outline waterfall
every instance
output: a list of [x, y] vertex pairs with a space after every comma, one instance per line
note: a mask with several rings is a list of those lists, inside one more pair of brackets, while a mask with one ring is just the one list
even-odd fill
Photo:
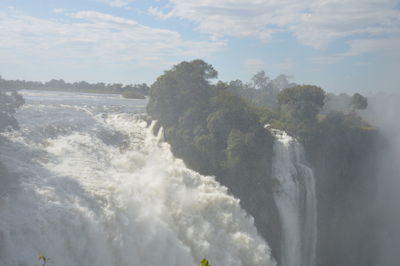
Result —
[[38, 256], [42, 255], [50, 259], [49, 265], [66, 266], [181, 266], [198, 265], [201, 258], [206, 257], [213, 266], [234, 266], [275, 265], [266, 242], [258, 234], [252, 219], [239, 205], [239, 200], [232, 197], [213, 177], [203, 176], [185, 167], [183, 162], [173, 157], [169, 145], [162, 140], [162, 134], [155, 136], [147, 123], [126, 110], [136, 102], [116, 98], [112, 96], [90, 96], [83, 100], [74, 94], [53, 94], [42, 91], [41, 95], [24, 95], [28, 103], [16, 114], [22, 130], [16, 132], [8, 132], [0, 135], [0, 239], [0, 266], [25, 266], [38, 264]]
[[313, 171], [306, 164], [302, 145], [284, 132], [271, 129], [276, 138], [274, 146], [273, 175], [276, 182], [276, 187], [274, 187], [274, 199], [276, 203], [280, 217], [283, 235], [282, 236], [282, 247], [281, 266], [311, 266], [315, 265], [315, 258], [317, 234], [317, 203], [315, 191], [315, 181]]

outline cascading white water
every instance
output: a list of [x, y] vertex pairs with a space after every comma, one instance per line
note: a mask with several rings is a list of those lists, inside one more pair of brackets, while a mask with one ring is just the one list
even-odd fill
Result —
[[274, 194], [274, 199], [276, 203], [280, 217], [282, 228], [282, 247], [281, 266], [311, 266], [315, 265], [315, 255], [317, 235], [317, 203], [315, 191], [315, 181], [312, 169], [306, 165], [302, 145], [293, 138], [282, 131], [272, 129], [276, 139], [274, 146], [273, 175], [277, 182]]
[[25, 92], [27, 103], [17, 115], [22, 131], [3, 134], [0, 138], [0, 160], [13, 174], [2, 172], [0, 178], [0, 266], [25, 266], [38, 264], [38, 254], [51, 258], [48, 265], [67, 266], [179, 266], [198, 265], [202, 257], [207, 257], [213, 266], [258, 265], [275, 265], [268, 246], [258, 235], [252, 220], [240, 207], [238, 200], [227, 194], [226, 188], [218, 184], [213, 177], [202, 176], [186, 168], [182, 161], [174, 158], [168, 145], [151, 133], [152, 129], [142, 120], [127, 112], [129, 108], [143, 109], [144, 103], [120, 99], [113, 96], [88, 96], [83, 99], [79, 95]]

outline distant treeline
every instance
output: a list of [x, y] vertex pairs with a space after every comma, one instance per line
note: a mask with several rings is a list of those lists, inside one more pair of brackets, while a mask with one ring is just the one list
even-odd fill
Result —
[[102, 82], [96, 83], [89, 83], [85, 81], [76, 82], [72, 83], [68, 83], [61, 79], [53, 79], [47, 82], [30, 81], [20, 80], [5, 80], [0, 75], [0, 90], [41, 90], [58, 91], [75, 92], [98, 93], [116, 94], [120, 94], [127, 98], [144, 98], [148, 95], [149, 91], [149, 87], [145, 83], [139, 84], [134, 84], [124, 85], [120, 83], [107, 84]]
[[[279, 95], [281, 91], [298, 86], [299, 85], [290, 81], [290, 76], [282, 74], [272, 79], [266, 75], [265, 71], [260, 71], [252, 77], [250, 82], [244, 82], [240, 80], [236, 80], [228, 82], [221, 83], [219, 84], [225, 86], [227, 91], [236, 95], [246, 100], [251, 105], [263, 108], [265, 107], [272, 111], [278, 111], [280, 107], [279, 100]], [[362, 110], [367, 108], [368, 104], [367, 98], [358, 93], [351, 95], [344, 93], [337, 95], [333, 93], [324, 92], [324, 98], [319, 111], [321, 115], [326, 115], [332, 112], [355, 113], [353, 112], [358, 109]]]

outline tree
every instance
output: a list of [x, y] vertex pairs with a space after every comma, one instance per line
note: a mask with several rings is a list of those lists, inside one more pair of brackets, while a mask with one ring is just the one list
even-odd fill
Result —
[[244, 87], [244, 85], [242, 81], [240, 80], [233, 80], [235, 81], [230, 81], [227, 88], [228, 91], [234, 94], [239, 95], [241, 94]]
[[266, 76], [265, 71], [262, 70], [262, 71], [257, 72], [252, 78], [253, 83], [255, 88], [258, 89], [265, 89], [267, 86], [269, 82], [269, 78], [270, 77]]
[[362, 110], [366, 109], [368, 106], [368, 99], [360, 94], [359, 93], [355, 93], [352, 98], [351, 105], [352, 109], [355, 110], [355, 109]]
[[271, 88], [273, 96], [276, 97], [279, 93], [282, 90], [287, 88], [296, 86], [296, 84], [295, 83], [291, 83], [290, 80], [291, 77], [287, 75], [282, 74], [280, 75], [271, 81]]
[[240, 165], [246, 152], [246, 145], [245, 140], [246, 142], [245, 135], [240, 130], [236, 129], [232, 129], [227, 139], [227, 149], [226, 147], [227, 154], [227, 167], [233, 168], [238, 167], [240, 167]]
[[324, 104], [325, 92], [319, 87], [311, 85], [297, 85], [297, 86], [285, 89], [280, 92], [278, 96], [278, 101], [279, 105], [287, 107], [290, 117], [299, 122], [312, 122], [316, 120], [316, 116]]
[[292, 87], [296, 84], [293, 83], [290, 83], [289, 80], [291, 77], [287, 75], [282, 74], [280, 75], [271, 81], [272, 85], [273, 85], [275, 90], [279, 91], [286, 88], [291, 87]]
[[193, 108], [198, 110], [202, 110], [206, 108], [211, 92], [209, 80], [216, 78], [218, 74], [212, 65], [208, 64], [201, 60], [194, 60], [190, 62], [184, 61], [167, 71], [157, 79], [150, 89], [150, 99], [147, 108], [148, 112], [155, 118], [160, 120], [167, 125], [171, 125], [176, 123], [179, 116], [189, 108]]

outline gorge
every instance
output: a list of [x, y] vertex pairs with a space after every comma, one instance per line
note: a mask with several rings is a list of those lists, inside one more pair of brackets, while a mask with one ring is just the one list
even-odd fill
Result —
[[214, 265], [280, 265], [284, 266], [341, 265], [345, 266], [388, 265], [395, 260], [395, 252], [388, 253], [381, 247], [382, 227], [377, 206], [384, 203], [377, 190], [377, 178], [387, 140], [373, 125], [372, 114], [368, 115], [371, 125], [361, 119], [354, 109], [346, 113], [324, 110], [325, 92], [317, 86], [291, 84], [288, 89], [273, 89], [274, 100], [262, 101], [267, 92], [241, 88], [236, 83], [210, 82], [218, 73], [201, 59], [176, 65], [159, 77], [151, 87], [148, 100], [123, 99], [117, 95], [43, 91], [20, 91], [26, 102], [13, 93], [19, 111], [4, 115], [12, 128], [3, 123], [0, 138], [0, 205], [0, 265], [31, 265], [38, 255], [46, 256], [56, 265], [197, 265], [204, 256]]

